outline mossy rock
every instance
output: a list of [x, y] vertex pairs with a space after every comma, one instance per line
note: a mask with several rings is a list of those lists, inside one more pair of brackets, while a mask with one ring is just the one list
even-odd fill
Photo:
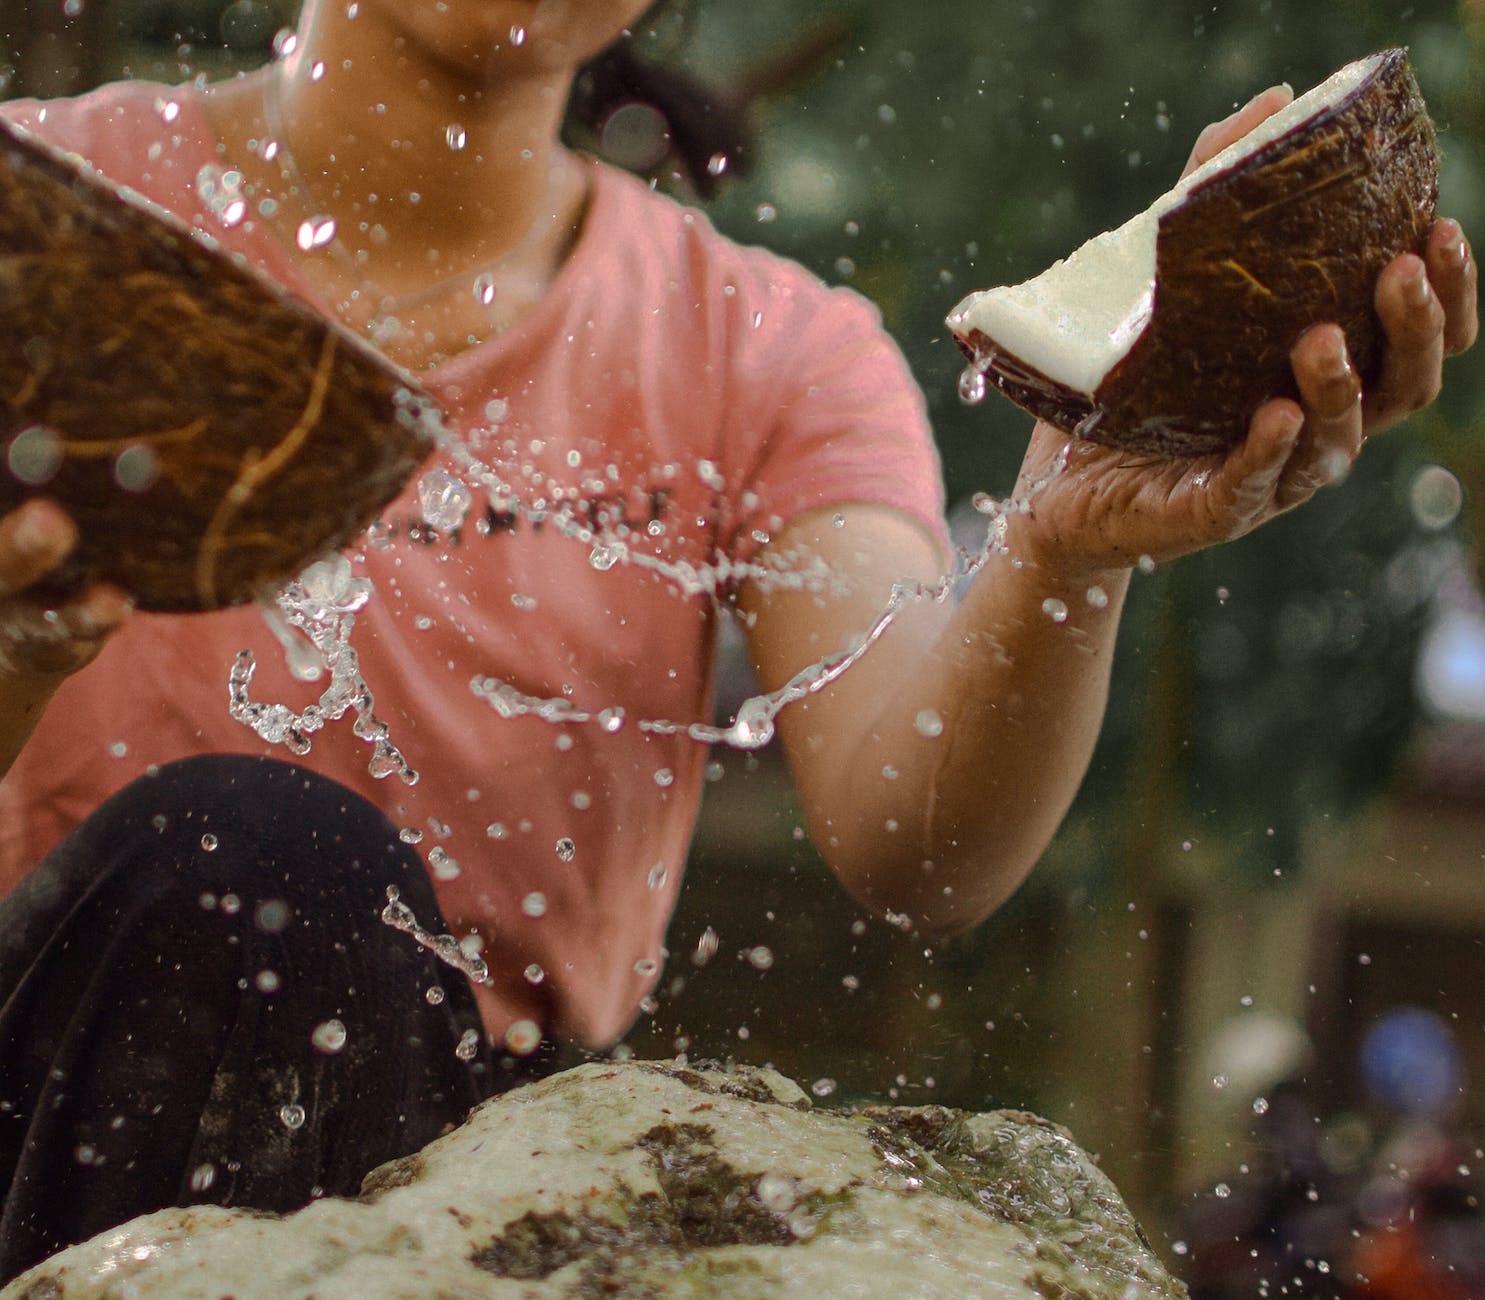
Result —
[[485, 1102], [456, 1131], [368, 1176], [357, 1201], [323, 1200], [284, 1217], [205, 1207], [161, 1211], [61, 1253], [14, 1282], [0, 1300], [103, 1296], [382, 1300], [403, 1296], [646, 1297], [902, 1296], [1012, 1300], [1174, 1300], [1187, 1292], [1163, 1267], [1111, 1183], [1063, 1129], [1023, 1112], [966, 1113], [940, 1107], [827, 1110], [773, 1071], [649, 1062], [588, 1064]]

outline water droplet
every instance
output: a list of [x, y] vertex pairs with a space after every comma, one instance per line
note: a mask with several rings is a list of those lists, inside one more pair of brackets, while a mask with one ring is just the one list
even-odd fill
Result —
[[928, 708], [920, 711], [916, 716], [914, 724], [916, 730], [925, 737], [932, 738], [938, 737], [943, 733], [944, 725], [942, 718], [936, 710]]
[[1419, 470], [1412, 480], [1409, 491], [1410, 508], [1416, 523], [1427, 531], [1439, 531], [1450, 526], [1459, 515], [1463, 502], [1463, 490], [1459, 480], [1451, 471], [1440, 465], [1428, 465]]
[[560, 860], [568, 862], [574, 860], [576, 850], [574, 841], [566, 836], [556, 840], [555, 851]]
[[287, 927], [291, 916], [290, 909], [286, 901], [282, 899], [267, 899], [259, 902], [254, 909], [254, 925], [263, 933], [282, 933]]
[[634, 972], [643, 977], [648, 978], [656, 974], [658, 970], [658, 964], [653, 958], [641, 958], [634, 963]]
[[733, 724], [726, 733], [726, 742], [740, 749], [758, 749], [769, 743], [776, 731], [768, 701], [762, 697], [753, 697], [744, 701], [739, 708]]
[[1220, 1199], [1225, 1199], [1229, 1197], [1231, 1193], [1231, 1189], [1229, 1185], [1225, 1183], [1217, 1183], [1214, 1188], [1214, 1195]]
[[472, 494], [467, 486], [453, 475], [444, 470], [432, 470], [423, 476], [419, 484], [419, 500], [424, 522], [442, 532], [452, 532], [462, 525], [472, 504]]
[[210, 833], [206, 833], [201, 836], [200, 843], [202, 849], [207, 852], [214, 852], [218, 846], [219, 842], [218, 837], [214, 834]]
[[647, 878], [648, 887], [652, 892], [664, 886], [668, 874], [664, 862], [656, 862], [649, 871]]
[[593, 546], [589, 556], [589, 563], [595, 569], [601, 571], [607, 571], [620, 561], [625, 552], [621, 545], [598, 543]]
[[156, 100], [156, 106], [162, 120], [168, 124], [176, 122], [180, 113], [180, 104], [172, 100]]
[[518, 1056], [528, 1056], [540, 1046], [542, 1035], [540, 1028], [536, 1023], [528, 1019], [516, 1020], [507, 1030], [504, 1039], [507, 1050]]
[[1068, 608], [1062, 600], [1052, 597], [1047, 597], [1042, 604], [1042, 612], [1055, 623], [1060, 624], [1066, 622], [1068, 615]]
[[496, 284], [493, 276], [488, 273], [483, 273], [477, 276], [473, 284], [473, 293], [476, 301], [484, 306], [490, 306], [495, 301], [496, 293]]
[[297, 34], [292, 27], [284, 27], [275, 33], [272, 43], [272, 48], [275, 55], [280, 58], [286, 58], [292, 54], [297, 46]]
[[547, 910], [547, 901], [544, 894], [538, 891], [533, 891], [523, 898], [521, 906], [523, 914], [532, 918], [539, 918], [545, 915]]
[[281, 985], [280, 978], [276, 971], [266, 969], [256, 974], [255, 983], [258, 990], [265, 994], [271, 994], [277, 992]]
[[1261, 1096], [1254, 1099], [1252, 1106], [1252, 1110], [1255, 1115], [1261, 1116], [1266, 1114], [1269, 1110], [1270, 1104], [1266, 1098]]
[[457, 123], [450, 123], [446, 129], [445, 137], [448, 148], [452, 151], [458, 152], [464, 150], [467, 144], [467, 133], [464, 127]]
[[1212, 1083], [1214, 1088], [1219, 1090], [1226, 1089], [1228, 1082], [1228, 1077], [1222, 1074], [1218, 1074], [1213, 1077]]
[[545, 973], [542, 967], [535, 962], [527, 965], [523, 973], [527, 982], [534, 986], [539, 985], [544, 981]]
[[729, 160], [725, 153], [715, 153], [708, 159], [707, 166], [708, 174], [714, 177], [720, 177], [728, 170]]
[[811, 1085], [811, 1092], [817, 1097], [823, 1098], [832, 1095], [837, 1087], [836, 1081], [828, 1077], [822, 1077], [814, 1081]]
[[416, 844], [421, 842], [424, 837], [424, 832], [420, 829], [413, 827], [405, 827], [399, 830], [399, 840], [404, 843], [411, 844]]
[[279, 1117], [284, 1126], [292, 1130], [296, 1130], [303, 1126], [306, 1119], [306, 1113], [303, 1107], [297, 1104], [286, 1104], [279, 1110]]
[[464, 1031], [455, 1049], [455, 1054], [458, 1059], [466, 1062], [471, 1060], [477, 1055], [479, 1044], [479, 1032], [472, 1027]]
[[527, 29], [521, 25], [514, 25], [510, 28], [509, 35], [510, 43], [515, 47], [520, 47], [524, 45], [527, 39]]
[[785, 1214], [794, 1208], [799, 1198], [792, 1180], [786, 1176], [773, 1173], [765, 1173], [758, 1181], [755, 1191], [755, 1195], [761, 1204], [772, 1213]]
[[1107, 592], [1100, 586], [1094, 585], [1087, 590], [1086, 599], [1089, 606], [1095, 609], [1102, 609], [1108, 607], [1109, 599]]
[[755, 215], [758, 222], [768, 224], [777, 220], [778, 212], [776, 207], [769, 203], [760, 203], [756, 209]]
[[667, 788], [673, 784], [674, 780], [673, 772], [667, 768], [661, 768], [654, 773], [654, 780], [657, 786], [663, 788]]
[[157, 481], [159, 473], [159, 460], [153, 449], [144, 444], [136, 444], [123, 450], [114, 461], [113, 474], [116, 483], [124, 490], [135, 494], [147, 491]]
[[1143, 554], [1138, 559], [1137, 566], [1141, 573], [1146, 575], [1153, 574], [1157, 568], [1156, 561], [1149, 554]]
[[311, 1034], [311, 1043], [315, 1050], [323, 1054], [332, 1055], [339, 1053], [345, 1047], [348, 1037], [345, 1026], [340, 1020], [332, 1018], [316, 1025]]
[[35, 425], [23, 430], [12, 439], [8, 449], [7, 462], [10, 473], [18, 481], [29, 486], [41, 486], [50, 481], [61, 467], [64, 456], [62, 439], [54, 431], [43, 426]]
[[692, 957], [693, 964], [699, 967], [707, 964], [718, 951], [720, 941], [718, 933], [712, 926], [708, 925], [699, 937], [695, 951]]
[[203, 1193], [210, 1189], [214, 1183], [216, 1175], [216, 1170], [214, 1165], [208, 1162], [198, 1165], [193, 1169], [190, 1179], [190, 1188], [195, 1193]]
[[774, 963], [774, 955], [771, 949], [764, 945], [756, 945], [748, 950], [746, 956], [748, 963], [755, 969], [761, 971], [770, 970]]
[[435, 985], [429, 987], [425, 992], [424, 997], [426, 1002], [430, 1005], [436, 1006], [442, 1004], [445, 998], [445, 991], [439, 986]]
[[616, 733], [622, 728], [624, 721], [624, 708], [616, 706], [602, 710], [597, 715], [597, 720], [602, 730], [611, 734]]
[[458, 878], [462, 872], [461, 864], [440, 847], [435, 847], [428, 853], [428, 863], [434, 878], [439, 881], [451, 881]]
[[958, 392], [960, 400], [966, 405], [975, 406], [983, 403], [987, 395], [988, 385], [985, 374], [976, 366], [969, 366], [962, 371], [958, 383]]
[[306, 252], [325, 247], [336, 238], [336, 223], [333, 218], [325, 215], [318, 215], [307, 219], [300, 224], [296, 232], [296, 243], [299, 249]]

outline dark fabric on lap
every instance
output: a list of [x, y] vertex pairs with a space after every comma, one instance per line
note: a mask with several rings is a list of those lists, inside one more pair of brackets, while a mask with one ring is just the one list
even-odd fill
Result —
[[462, 1060], [455, 1047], [480, 1020], [467, 979], [379, 920], [391, 884], [427, 929], [445, 929], [423, 864], [378, 809], [337, 784], [286, 763], [220, 754], [169, 765], [114, 796], [41, 864], [0, 908], [0, 1279], [8, 1279], [55, 1250], [154, 1209], [197, 1202], [288, 1211], [321, 1194], [353, 1196], [372, 1167], [426, 1145], [489, 1093], [543, 1073], [552, 1053], [527, 1062], [492, 1061], [481, 1031], [473, 1058]]

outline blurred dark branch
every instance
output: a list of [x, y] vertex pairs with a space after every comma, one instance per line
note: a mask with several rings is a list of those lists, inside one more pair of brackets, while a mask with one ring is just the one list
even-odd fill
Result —
[[627, 104], [644, 103], [658, 111], [665, 120], [672, 151], [679, 159], [700, 197], [713, 197], [723, 176], [743, 176], [750, 168], [756, 148], [755, 108], [760, 101], [797, 89], [822, 70], [847, 39], [850, 26], [840, 18], [823, 18], [728, 84], [712, 82], [639, 58], [628, 41], [615, 44], [588, 65], [576, 84], [570, 114], [585, 128], [598, 134], [608, 116]]

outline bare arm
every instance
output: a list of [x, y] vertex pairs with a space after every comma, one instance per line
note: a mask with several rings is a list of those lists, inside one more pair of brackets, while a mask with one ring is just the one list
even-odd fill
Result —
[[[1037, 425], [1023, 465], [1022, 484], [1040, 483], [1029, 512], [1012, 516], [1005, 553], [980, 572], [960, 606], [925, 603], [903, 614], [874, 647], [831, 687], [781, 715], [780, 732], [817, 845], [851, 892], [872, 906], [905, 912], [930, 932], [956, 932], [981, 921], [1017, 887], [1048, 843], [1080, 783], [1102, 721], [1118, 617], [1132, 566], [1144, 555], [1160, 561], [1242, 535], [1343, 477], [1367, 437], [1434, 399], [1444, 356], [1471, 346], [1476, 329], [1475, 266], [1456, 223], [1438, 223], [1424, 258], [1400, 256], [1378, 281], [1377, 305], [1389, 342], [1375, 389], [1363, 395], [1338, 327], [1320, 324], [1303, 337], [1291, 355], [1301, 401], [1273, 400], [1257, 412], [1246, 441], [1224, 455], [1166, 462], [1132, 458]], [[870, 627], [897, 581], [938, 578], [934, 547], [914, 522], [886, 508], [859, 506], [803, 517], [773, 540], [779, 555], [806, 546], [847, 583], [845, 596], [745, 589], [741, 603], [761, 681], [769, 690]], [[1283, 92], [1268, 92], [1199, 140], [1194, 165], [1283, 104]]]
[[0, 778], [7, 772], [31, 735], [57, 688], [68, 676], [92, 660], [108, 636], [128, 616], [129, 602], [113, 587], [98, 587], [57, 608], [29, 596], [28, 591], [63, 559], [75, 542], [75, 529], [69, 518], [53, 503], [35, 499], [0, 519]]
[[[850, 891], [869, 905], [909, 913], [925, 929], [955, 931], [973, 924], [996, 908], [1023, 879], [1058, 826], [1081, 780], [1103, 716], [1115, 632], [1128, 576], [1122, 569], [1074, 578], [1006, 555], [993, 556], [960, 604], [919, 600], [905, 606], [882, 638], [830, 688], [782, 711], [778, 724], [816, 844]], [[761, 680], [772, 689], [804, 665], [840, 649], [876, 619], [898, 579], [938, 579], [937, 549], [915, 522], [887, 508], [858, 506], [803, 517], [778, 539], [783, 549], [805, 546], [851, 588], [848, 595], [748, 591], [742, 603]]]

